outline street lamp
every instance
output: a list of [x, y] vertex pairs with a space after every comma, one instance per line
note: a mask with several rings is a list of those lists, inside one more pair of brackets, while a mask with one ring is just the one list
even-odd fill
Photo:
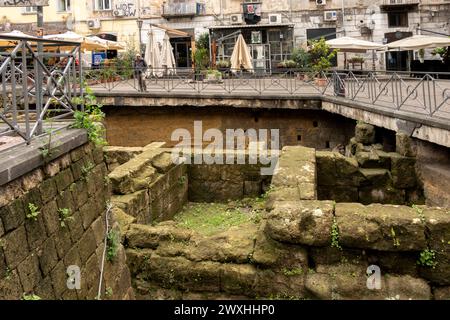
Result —
[[141, 19], [139, 18], [138, 17], [137, 22], [139, 33], [139, 53], [142, 54], [142, 36], [141, 31], [143, 26], [143, 22], [145, 22]]

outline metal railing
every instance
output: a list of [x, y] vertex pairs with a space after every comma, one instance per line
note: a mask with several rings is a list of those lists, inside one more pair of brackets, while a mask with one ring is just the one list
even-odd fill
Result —
[[[0, 98], [0, 136], [20, 136], [29, 144], [33, 137], [44, 133], [43, 122], [48, 121], [69, 118], [78, 107], [73, 103], [73, 98], [82, 95], [82, 72], [76, 61], [80, 61], [80, 48], [78, 43], [30, 38], [13, 37], [0, 35], [0, 42], [8, 44], [0, 49], [0, 72], [2, 92]], [[61, 48], [64, 48], [64, 53], [59, 52]]]
[[197, 1], [188, 1], [176, 3], [169, 1], [168, 3], [164, 3], [162, 6], [162, 16], [168, 17], [173, 16], [193, 16], [198, 14], [198, 6]]
[[147, 93], [157, 94], [168, 93], [175, 95], [216, 95], [227, 96], [236, 95], [255, 98], [263, 96], [290, 97], [329, 97], [342, 102], [362, 104], [370, 108], [406, 112], [420, 120], [423, 116], [439, 119], [450, 120], [450, 73], [390, 72], [371, 71], [359, 72], [349, 70], [325, 72], [319, 74], [306, 70], [287, 69], [283, 70], [244, 72], [229, 70], [224, 70], [220, 72], [197, 72], [191, 69], [150, 69], [142, 76], [141, 89], [139, 82], [140, 74], [134, 70], [112, 68], [107, 70], [102, 69], [85, 71], [85, 78], [90, 87], [96, 92], [116, 92], [122, 94], [129, 92], [137, 92], [144, 88]]

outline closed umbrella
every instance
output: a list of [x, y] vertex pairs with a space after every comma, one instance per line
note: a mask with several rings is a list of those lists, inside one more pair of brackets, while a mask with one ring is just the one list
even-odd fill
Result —
[[158, 76], [158, 77], [162, 76], [162, 72], [159, 70], [161, 67], [160, 58], [161, 54], [159, 46], [155, 38], [153, 31], [149, 31], [148, 38], [146, 46], [145, 55], [145, 60], [147, 64], [150, 69], [150, 74], [154, 76]]
[[231, 58], [231, 68], [233, 72], [236, 72], [237, 70], [244, 69], [248, 71], [253, 71], [252, 59], [250, 54], [246, 43], [241, 33], [236, 42]]
[[417, 50], [431, 48], [445, 47], [450, 46], [450, 37], [429, 36], [423, 35], [416, 35], [406, 38], [387, 44], [386, 47], [393, 50]]
[[161, 64], [166, 70], [167, 74], [175, 74], [175, 58], [173, 52], [173, 48], [170, 42], [170, 40], [169, 36], [166, 31], [164, 36], [161, 53]]

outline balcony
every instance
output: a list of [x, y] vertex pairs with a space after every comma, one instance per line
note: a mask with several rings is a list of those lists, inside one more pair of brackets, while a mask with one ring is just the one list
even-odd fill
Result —
[[205, 9], [205, 5], [196, 1], [187, 1], [174, 3], [170, 1], [163, 4], [162, 9], [162, 17], [167, 18], [165, 19], [180, 17], [193, 17], [197, 15], [203, 14]]
[[380, 6], [382, 10], [386, 11], [399, 10], [407, 10], [405, 11], [411, 10], [415, 8], [417, 8], [420, 3], [420, 0], [383, 0]]

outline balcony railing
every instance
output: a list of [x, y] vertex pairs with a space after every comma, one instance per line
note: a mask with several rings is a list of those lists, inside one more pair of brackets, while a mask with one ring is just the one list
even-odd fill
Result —
[[416, 5], [420, 4], [420, 1], [418, 0], [383, 0], [382, 4], [380, 5], [385, 6], [391, 6], [408, 5]]
[[180, 3], [174, 3], [170, 2], [163, 4], [162, 11], [162, 16], [167, 18], [168, 17], [190, 17], [195, 16], [201, 13], [202, 8], [202, 4], [195, 1], [187, 1]]

